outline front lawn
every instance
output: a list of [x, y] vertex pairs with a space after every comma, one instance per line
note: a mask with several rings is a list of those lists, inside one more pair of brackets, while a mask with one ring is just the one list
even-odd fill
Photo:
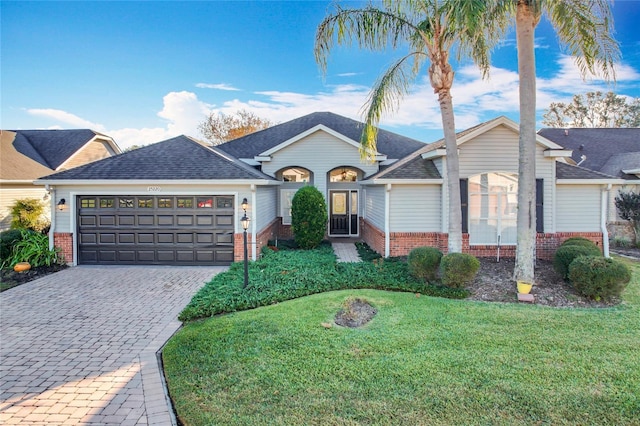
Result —
[[[629, 262], [635, 273], [623, 297], [625, 303], [612, 309], [561, 309], [527, 305], [488, 303], [442, 299], [406, 293], [359, 289], [327, 292], [242, 312], [233, 313], [187, 324], [167, 345], [163, 353], [166, 377], [178, 416], [185, 425], [268, 425], [445, 424], [513, 424], [632, 425], [640, 419], [640, 359], [638, 352], [640, 329], [640, 264]], [[322, 323], [331, 323], [347, 297], [363, 297], [376, 307], [379, 313], [363, 328], [322, 327]]]

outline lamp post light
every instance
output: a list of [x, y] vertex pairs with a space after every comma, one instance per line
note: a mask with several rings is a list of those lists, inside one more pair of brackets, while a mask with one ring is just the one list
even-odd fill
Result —
[[248, 206], [247, 200], [245, 197], [242, 202], [242, 207], [244, 211], [244, 215], [241, 219], [241, 224], [244, 231], [243, 233], [244, 241], [244, 284], [243, 288], [246, 288], [248, 285], [248, 242], [247, 231], [249, 227], [250, 220], [246, 213], [246, 210]]

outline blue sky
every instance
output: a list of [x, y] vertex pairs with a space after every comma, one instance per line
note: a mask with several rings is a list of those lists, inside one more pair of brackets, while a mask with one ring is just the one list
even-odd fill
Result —
[[[202, 138], [196, 126], [211, 112], [233, 113], [243, 108], [278, 123], [316, 111], [329, 111], [360, 120], [368, 91], [377, 78], [404, 50], [375, 53], [340, 47], [332, 52], [326, 76], [322, 75], [313, 57], [314, 31], [333, 4], [329, 1], [295, 1], [83, 2], [1, 2], [0, 129], [92, 128], [114, 137], [121, 147], [157, 142], [181, 134]], [[617, 38], [621, 46], [622, 60], [617, 67], [617, 86], [609, 86], [597, 77], [582, 81], [571, 59], [559, 49], [556, 36], [545, 21], [536, 30], [539, 120], [551, 101], [569, 101], [573, 94], [608, 89], [632, 97], [640, 97], [640, 0], [617, 0], [613, 7]], [[455, 64], [456, 76], [452, 93], [458, 131], [503, 114], [518, 122], [517, 66], [514, 33], [509, 33], [501, 47], [493, 52], [491, 79], [483, 82], [476, 68], [468, 62]], [[383, 128], [429, 143], [442, 137], [439, 107], [425, 74], [395, 114], [383, 118]], [[357, 6], [363, 3], [341, 2], [344, 6]]]

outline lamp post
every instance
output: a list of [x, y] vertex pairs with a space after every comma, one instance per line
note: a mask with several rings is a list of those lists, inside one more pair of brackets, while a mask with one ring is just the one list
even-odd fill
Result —
[[244, 213], [243, 217], [241, 219], [241, 224], [244, 231], [243, 233], [244, 241], [244, 284], [243, 288], [246, 288], [248, 285], [248, 249], [247, 232], [249, 225], [250, 220], [246, 213], [246, 210], [248, 206], [247, 198], [244, 198], [242, 202], [242, 206]]

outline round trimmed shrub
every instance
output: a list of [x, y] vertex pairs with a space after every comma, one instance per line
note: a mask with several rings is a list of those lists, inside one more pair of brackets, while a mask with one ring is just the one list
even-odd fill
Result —
[[601, 256], [600, 250], [597, 246], [581, 245], [575, 245], [569, 244], [567, 245], [561, 245], [556, 251], [554, 255], [553, 264], [555, 270], [564, 279], [568, 278], [569, 266], [578, 256]]
[[442, 252], [436, 248], [432, 247], [419, 247], [412, 250], [409, 254], [407, 260], [408, 267], [410, 274], [416, 278], [429, 281], [435, 280], [440, 263], [443, 256]]
[[573, 261], [569, 267], [569, 280], [577, 291], [584, 296], [597, 300], [601, 298], [618, 297], [625, 289], [631, 278], [631, 273], [629, 269], [625, 264], [610, 258], [591, 256], [580, 256]]
[[443, 257], [440, 265], [442, 281], [443, 285], [453, 288], [462, 288], [467, 286], [475, 277], [480, 266], [479, 260], [475, 257], [471, 255], [463, 253], [451, 253]]
[[561, 245], [562, 246], [572, 245], [575, 246], [592, 247], [597, 249], [600, 250], [596, 244], [594, 242], [583, 237], [571, 237], [563, 242]]
[[292, 230], [295, 241], [300, 248], [305, 249], [310, 249], [315, 247], [323, 240], [326, 230], [328, 218], [326, 202], [321, 192], [313, 186], [305, 186], [297, 191], [292, 200]]

